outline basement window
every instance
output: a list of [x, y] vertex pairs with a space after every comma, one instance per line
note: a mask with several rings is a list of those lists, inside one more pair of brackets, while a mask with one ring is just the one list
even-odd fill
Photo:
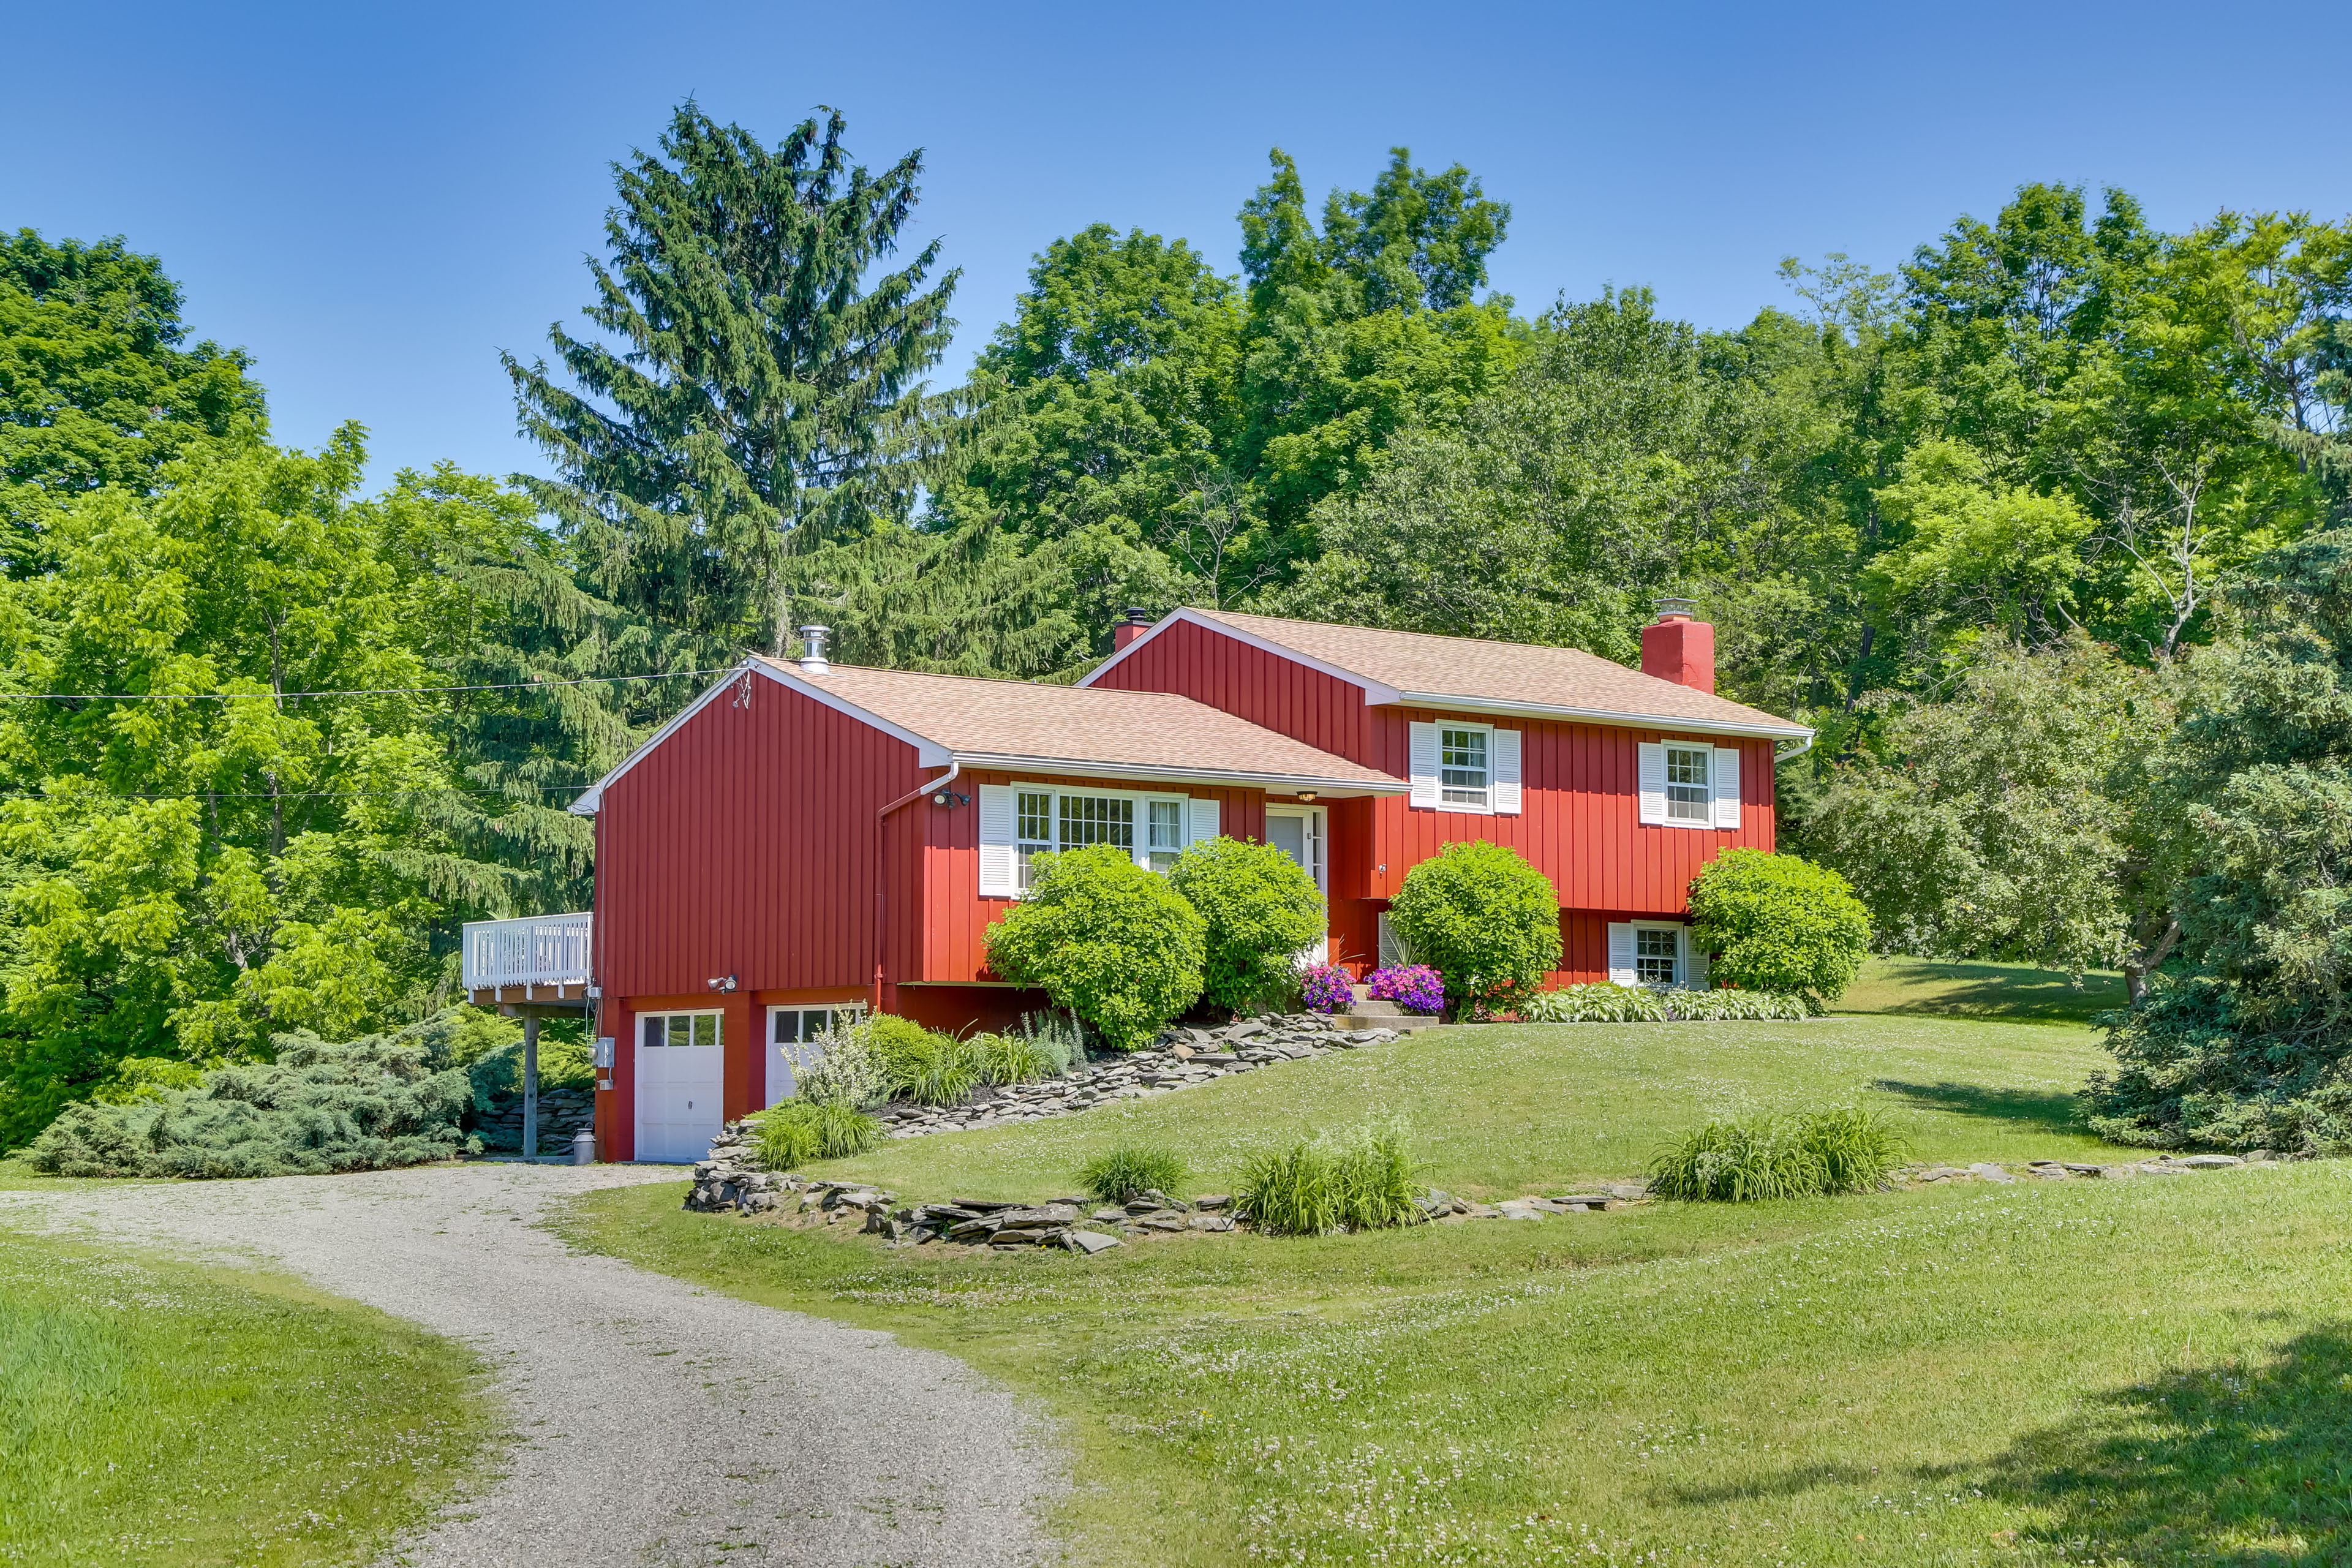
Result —
[[1634, 931], [1637, 982], [1641, 984], [1672, 986], [1680, 984], [1680, 929], [1675, 927], [1638, 926]]

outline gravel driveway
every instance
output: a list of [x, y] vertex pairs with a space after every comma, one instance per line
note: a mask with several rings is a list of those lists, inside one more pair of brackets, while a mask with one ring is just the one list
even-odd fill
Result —
[[1003, 1391], [950, 1357], [902, 1345], [889, 1336], [732, 1300], [611, 1258], [574, 1254], [533, 1224], [547, 1205], [589, 1189], [680, 1176], [661, 1169], [475, 1164], [359, 1174], [0, 1193], [0, 1223], [93, 1229], [108, 1237], [269, 1264], [474, 1346], [491, 1370], [517, 1436], [505, 1468], [387, 1559], [433, 1568], [734, 1564], [854, 1565], [1034, 1563], [1056, 1555], [1037, 1524], [1038, 1504], [1065, 1483], [1064, 1459], [1045, 1428]]

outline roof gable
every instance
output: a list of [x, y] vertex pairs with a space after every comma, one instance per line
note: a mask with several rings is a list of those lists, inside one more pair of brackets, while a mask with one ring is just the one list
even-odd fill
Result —
[[790, 663], [755, 655], [688, 706], [576, 801], [572, 810], [593, 815], [608, 787], [719, 695], [752, 678], [764, 678], [915, 746], [919, 766], [959, 764], [1130, 778], [1314, 789], [1339, 794], [1392, 793], [1407, 787], [1396, 778], [1181, 695], [1039, 685], [1028, 682], [835, 665], [821, 675]]
[[1275, 652], [1359, 687], [1368, 702], [1680, 728], [1790, 739], [1811, 738], [1811, 729], [1754, 708], [1618, 665], [1583, 650], [1184, 608], [1171, 614], [1079, 682], [1085, 687], [1171, 625], [1186, 621]]

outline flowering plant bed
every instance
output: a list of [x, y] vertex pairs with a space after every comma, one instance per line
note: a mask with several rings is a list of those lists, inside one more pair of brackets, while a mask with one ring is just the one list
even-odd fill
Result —
[[1354, 998], [1352, 979], [1345, 970], [1334, 965], [1318, 964], [1306, 969], [1301, 976], [1304, 1005], [1310, 1011], [1322, 1014], [1340, 1014], [1350, 1010]]
[[1434, 969], [1423, 964], [1411, 964], [1377, 970], [1368, 980], [1370, 997], [1397, 1003], [1411, 1014], [1433, 1016], [1443, 1013], [1445, 991], [1442, 978]]

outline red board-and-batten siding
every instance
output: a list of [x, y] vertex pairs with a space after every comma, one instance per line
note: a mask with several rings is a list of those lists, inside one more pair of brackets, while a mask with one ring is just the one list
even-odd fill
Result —
[[[765, 1101], [764, 1011], [768, 1005], [869, 998], [874, 976], [876, 812], [940, 774], [919, 764], [914, 746], [771, 680], [754, 679], [705, 705], [605, 789], [596, 815], [595, 948], [603, 1005], [599, 1028], [617, 1040], [612, 1093], [598, 1096], [598, 1136], [610, 1159], [634, 1158], [634, 1037], [640, 1012], [719, 1008], [724, 1015], [723, 1114], [733, 1120]], [[982, 932], [1012, 902], [979, 897], [977, 805], [945, 810], [920, 797], [888, 818], [887, 1007], [941, 1026], [961, 1027], [1016, 1005], [1027, 994], [970, 989], [990, 984]], [[1263, 837], [1265, 792], [1193, 785], [1170, 791], [1218, 801], [1226, 831]], [[980, 783], [1040, 782], [1131, 792], [1149, 784], [1047, 773], [964, 772], [953, 787], [970, 796]], [[738, 990], [714, 994], [709, 980], [732, 974]]]
[[[1400, 795], [1333, 806], [1334, 935], [1350, 959], [1375, 953], [1372, 917], [1414, 866], [1449, 842], [1484, 838], [1516, 848], [1551, 879], [1563, 906], [1563, 981], [1606, 977], [1605, 928], [1611, 919], [1685, 915], [1688, 883], [1698, 868], [1727, 847], [1774, 848], [1773, 743], [1676, 731], [1368, 705], [1360, 687], [1189, 621], [1167, 626], [1102, 674], [1098, 686], [1181, 693], [1399, 777], [1409, 777], [1409, 725], [1415, 721], [1454, 719], [1517, 729], [1522, 734], [1522, 813], [1497, 816], [1413, 808]], [[1680, 828], [1640, 823], [1637, 787], [1638, 743], [1673, 738], [1740, 749], [1742, 826], [1729, 830]]]

